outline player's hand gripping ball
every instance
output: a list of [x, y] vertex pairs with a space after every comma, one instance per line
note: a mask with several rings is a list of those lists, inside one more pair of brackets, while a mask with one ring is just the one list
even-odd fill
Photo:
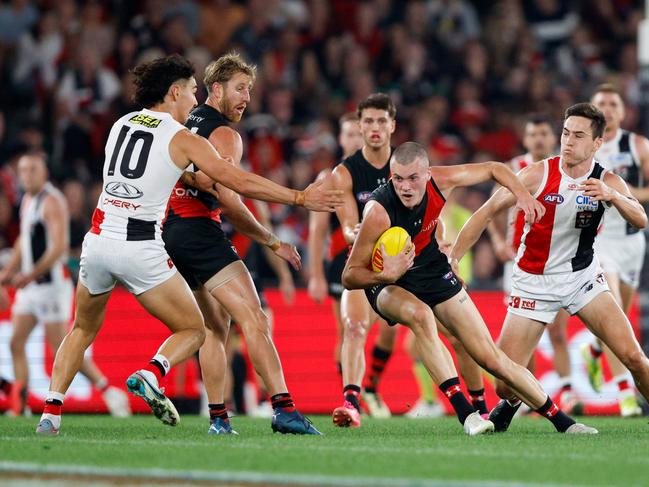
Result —
[[381, 272], [383, 269], [383, 258], [381, 252], [381, 244], [383, 244], [387, 255], [394, 256], [401, 252], [409, 238], [409, 234], [404, 228], [396, 226], [388, 229], [380, 236], [374, 246], [372, 253], [372, 268], [374, 272]]

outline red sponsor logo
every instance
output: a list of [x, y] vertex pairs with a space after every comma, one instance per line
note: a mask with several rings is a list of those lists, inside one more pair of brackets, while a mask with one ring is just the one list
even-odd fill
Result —
[[534, 310], [535, 310], [536, 302], [535, 300], [531, 300], [521, 299], [521, 309]]
[[170, 269], [173, 268], [174, 265], [171, 258], [168, 258], [167, 261], [167, 263]]
[[535, 310], [536, 302], [535, 300], [525, 299], [518, 296], [511, 296], [509, 302], [509, 306], [513, 308], [517, 308], [529, 310]]
[[104, 198], [103, 203], [105, 205], [111, 205], [115, 207], [122, 208], [135, 211], [141, 206], [133, 203], [117, 199]]

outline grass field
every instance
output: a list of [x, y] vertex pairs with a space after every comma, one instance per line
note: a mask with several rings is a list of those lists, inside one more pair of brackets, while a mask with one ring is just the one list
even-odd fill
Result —
[[268, 420], [233, 418], [239, 437], [214, 437], [206, 435], [207, 419], [185, 415], [177, 428], [166, 427], [151, 416], [138, 416], [124, 420], [101, 416], [67, 416], [64, 420], [61, 436], [53, 438], [36, 437], [33, 433], [37, 418], [0, 418], [0, 479], [9, 472], [48, 471], [53, 474], [96, 475], [114, 478], [126, 475], [133, 481], [153, 481], [160, 477], [171, 483], [194, 480], [291, 485], [473, 485], [557, 485], [646, 486], [649, 482], [649, 426], [646, 419], [586, 418], [585, 422], [598, 428], [601, 435], [577, 437], [557, 434], [547, 421], [536, 418], [518, 418], [508, 433], [471, 438], [464, 435], [458, 422], [451, 418], [436, 420], [409, 420], [401, 417], [388, 420], [364, 420], [361, 430], [335, 429], [327, 416], [312, 418], [325, 437], [301, 437], [272, 434]]

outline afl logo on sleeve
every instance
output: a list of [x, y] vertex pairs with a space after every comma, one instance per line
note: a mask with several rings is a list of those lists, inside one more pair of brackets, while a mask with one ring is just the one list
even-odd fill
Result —
[[114, 181], [106, 184], [105, 189], [106, 193], [112, 196], [120, 198], [129, 199], [135, 199], [139, 198], [144, 194], [141, 190], [133, 185], [124, 182]]
[[369, 199], [372, 193], [373, 192], [367, 191], [362, 191], [356, 194], [356, 198], [359, 203], [366, 203]]

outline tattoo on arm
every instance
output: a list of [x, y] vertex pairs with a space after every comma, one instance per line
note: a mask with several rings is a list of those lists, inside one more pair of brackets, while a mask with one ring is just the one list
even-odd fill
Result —
[[459, 301], [460, 303], [464, 303], [467, 299], [468, 297], [466, 294], [460, 298]]

